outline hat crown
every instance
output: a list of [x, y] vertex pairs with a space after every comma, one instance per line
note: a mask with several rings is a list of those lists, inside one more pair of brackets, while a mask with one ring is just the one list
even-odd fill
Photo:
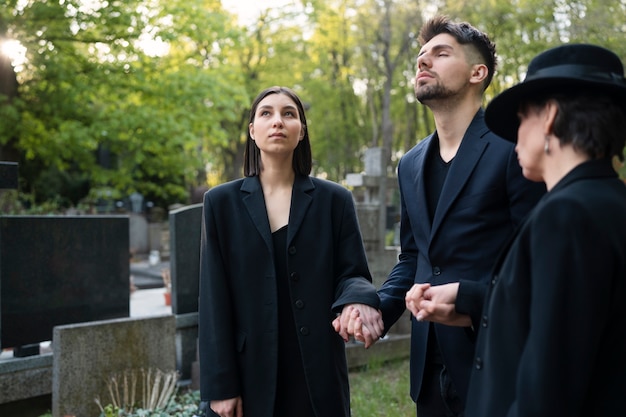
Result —
[[622, 62], [616, 54], [609, 50], [599, 46], [587, 44], [566, 44], [545, 51], [536, 56], [530, 63], [528, 67], [527, 75], [523, 81], [496, 96], [487, 107], [485, 111], [485, 120], [487, 125], [493, 132], [506, 139], [516, 142], [519, 123], [519, 119], [517, 115], [520, 103], [533, 98], [550, 97], [556, 94], [586, 94], [609, 96], [621, 103], [626, 103], [626, 83]]
[[563, 78], [571, 78], [580, 80], [624, 83], [624, 72], [622, 63], [616, 54], [604, 48], [595, 45], [583, 44], [567, 44], [545, 51], [534, 58], [530, 63], [525, 82], [533, 79], [554, 77]]

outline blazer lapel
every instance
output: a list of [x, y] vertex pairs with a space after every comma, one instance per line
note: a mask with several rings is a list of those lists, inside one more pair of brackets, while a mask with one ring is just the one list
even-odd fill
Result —
[[473, 171], [476, 167], [487, 145], [486, 141], [476, 140], [489, 131], [484, 122], [484, 112], [481, 108], [468, 128], [460, 145], [455, 158], [451, 165], [444, 184], [433, 220], [431, 235], [432, 239], [452, 205], [469, 179]]
[[242, 200], [245, 207], [257, 230], [262, 237], [267, 246], [270, 253], [273, 253], [273, 244], [269, 222], [266, 209], [262, 190], [258, 176], [245, 178], [240, 189], [243, 193]]
[[425, 162], [429, 155], [432, 151], [433, 143], [435, 139], [435, 133], [434, 133], [424, 139], [424, 140], [429, 142], [423, 147], [421, 152], [417, 153], [411, 162], [416, 168], [409, 170], [409, 172], [416, 172], [416, 177], [412, 179], [416, 195], [415, 203], [417, 207], [416, 214], [420, 216], [420, 221], [415, 222], [421, 225], [425, 236], [429, 236], [431, 231], [431, 217], [428, 211], [428, 207], [426, 195], [425, 176]]
[[311, 204], [313, 199], [310, 193], [315, 187], [309, 176], [296, 175], [292, 192], [291, 205], [289, 217], [288, 234], [288, 244], [292, 241], [300, 227]]

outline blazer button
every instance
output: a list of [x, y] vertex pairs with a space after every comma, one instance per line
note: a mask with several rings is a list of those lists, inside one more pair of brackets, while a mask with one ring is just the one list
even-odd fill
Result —
[[308, 336], [310, 332], [308, 327], [304, 326], [299, 329], [299, 330], [302, 335], [307, 336]]
[[489, 327], [488, 326], [488, 316], [486, 315], [485, 314], [482, 318], [481, 324], [483, 328]]
[[475, 366], [476, 370], [481, 370], [483, 366], [483, 360], [479, 357], [478, 356], [475, 360]]
[[292, 272], [290, 275], [291, 280], [294, 281], [298, 281], [299, 279], [299, 274], [296, 272]]
[[296, 250], [295, 246], [290, 246], [288, 250], [288, 252], [290, 255], [294, 255], [296, 254]]
[[433, 275], [438, 276], [442, 273], [441, 272], [440, 267], [436, 266], [432, 268]]
[[301, 300], [296, 300], [295, 304], [296, 308], [300, 309], [304, 308], [305, 303]]

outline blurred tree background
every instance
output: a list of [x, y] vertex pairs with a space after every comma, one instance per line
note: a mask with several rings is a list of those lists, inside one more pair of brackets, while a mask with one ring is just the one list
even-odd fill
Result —
[[260, 9], [254, 21], [241, 23], [216, 0], [0, 0], [0, 161], [19, 161], [19, 201], [28, 207], [45, 205], [60, 210], [71, 207], [93, 208], [99, 201], [123, 200], [136, 191], [162, 209], [174, 203], [190, 204], [200, 190], [240, 176], [250, 102], [261, 89], [274, 84], [293, 87], [306, 103], [315, 162], [313, 173], [340, 182], [350, 173], [363, 171], [362, 155], [367, 147], [382, 147], [391, 175], [399, 156], [434, 129], [430, 113], [413, 98], [413, 79], [418, 48], [417, 35], [423, 22], [437, 12], [469, 22], [488, 33], [497, 44], [499, 67], [485, 100], [524, 78], [527, 62], [540, 51], [563, 42], [588, 42], [606, 46], [626, 58], [626, 0], [325, 0], [293, 1], [282, 7]]

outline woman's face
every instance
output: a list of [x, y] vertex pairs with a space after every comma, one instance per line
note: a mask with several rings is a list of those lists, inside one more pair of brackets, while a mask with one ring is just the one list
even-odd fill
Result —
[[[544, 167], [546, 155], [545, 149], [546, 139], [545, 127], [546, 117], [546, 106], [541, 108], [535, 107], [527, 107], [525, 110], [518, 112], [520, 123], [518, 130], [518, 137], [517, 144], [515, 149], [517, 153], [519, 163], [522, 168], [523, 174], [527, 179], [534, 181], [544, 181]], [[549, 145], [554, 146], [554, 142]]]
[[250, 135], [254, 139], [262, 154], [291, 154], [297, 146], [299, 142], [304, 136], [304, 132], [296, 104], [290, 97], [284, 94], [270, 94], [258, 103], [254, 116], [254, 120], [249, 126]]

